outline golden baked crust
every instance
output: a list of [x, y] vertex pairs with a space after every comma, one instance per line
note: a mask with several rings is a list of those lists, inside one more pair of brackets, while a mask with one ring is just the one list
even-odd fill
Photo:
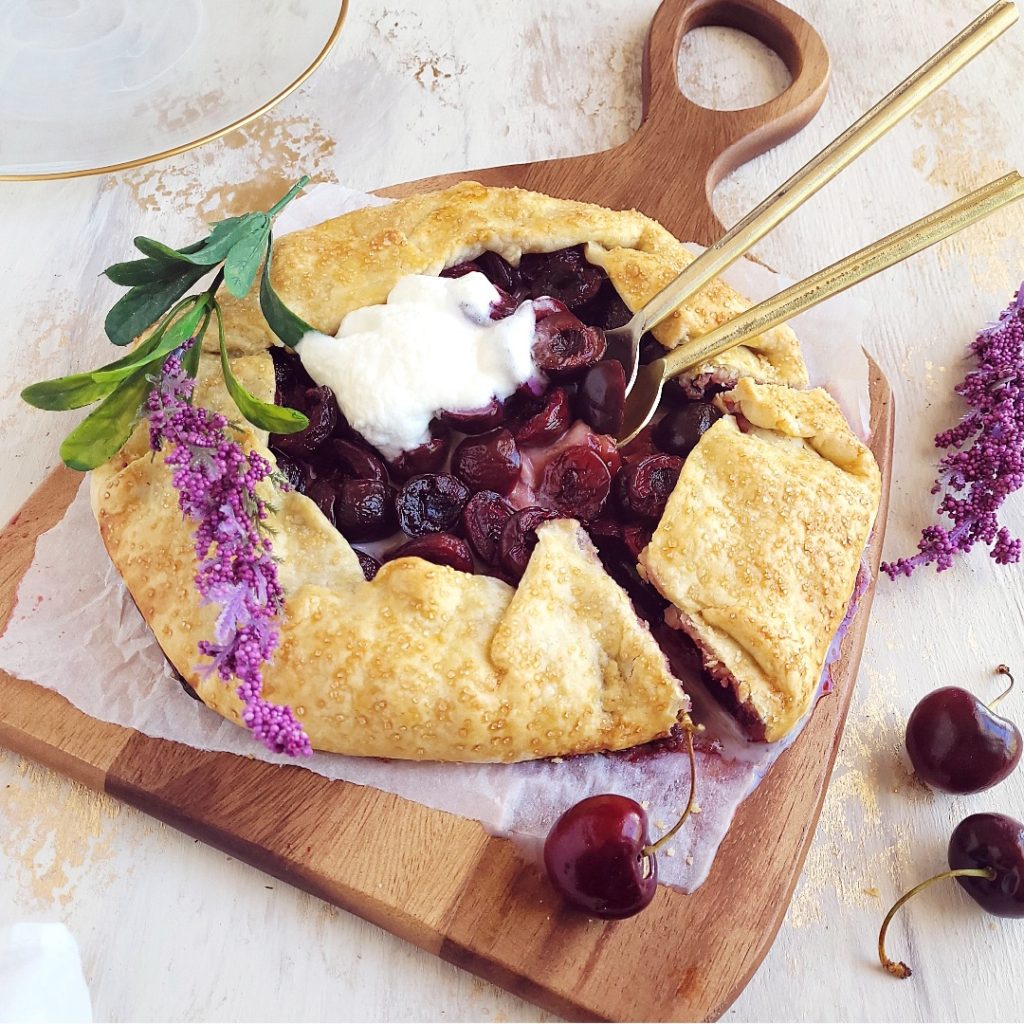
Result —
[[[271, 525], [285, 599], [279, 647], [265, 673], [264, 696], [294, 708], [316, 748], [350, 754], [435, 760], [505, 761], [627, 747], [665, 735], [686, 715], [688, 701], [660, 649], [618, 585], [604, 572], [584, 531], [573, 521], [546, 522], [519, 588], [411, 558], [386, 564], [372, 583], [365, 582], [355, 552], [310, 500], [295, 492], [279, 496]], [[590, 261], [604, 266], [623, 298], [635, 309], [693, 257], [661, 226], [635, 211], [617, 212], [529, 192], [466, 184], [349, 214], [282, 239], [275, 250], [274, 283], [286, 303], [317, 329], [332, 334], [349, 310], [384, 300], [397, 279], [406, 273], [430, 273], [492, 249], [515, 263], [523, 251], [547, 251], [585, 242]], [[144, 423], [113, 461], [93, 474], [93, 507], [108, 551], [169, 659], [209, 706], [238, 722], [240, 706], [232, 687], [197, 673], [197, 641], [212, 634], [214, 611], [197, 602], [191, 527], [182, 519], [163, 459], [149, 456]], [[839, 413], [781, 386], [758, 391], [742, 380], [732, 396], [764, 429], [753, 435], [782, 460], [806, 449], [808, 493], [823, 501], [822, 462], [845, 479], [859, 477], [834, 459], [859, 452]], [[689, 484], [702, 476], [721, 487], [708, 463], [728, 418], [708, 435], [691, 458], [647, 555], [652, 579], [685, 611], [703, 596], [671, 555], [689, 544]], [[223, 294], [227, 336], [235, 370], [250, 391], [269, 401], [275, 389], [268, 347], [275, 342], [253, 297], [241, 303]], [[790, 331], [780, 328], [696, 371], [801, 386], [808, 380], [798, 344]], [[804, 678], [791, 664], [793, 654], [785, 643], [762, 656], [780, 663], [745, 675], [737, 641], [736, 665], [754, 702], [781, 728], [796, 718], [774, 710], [773, 699], [796, 707]], [[660, 339], [667, 345], [711, 328], [746, 305], [724, 284], [715, 281], [661, 328]], [[237, 420], [214, 357], [204, 353], [196, 400]], [[852, 577], [842, 596], [791, 609], [817, 617], [796, 629], [832, 638], [819, 612], [841, 606], [852, 587]], [[848, 531], [849, 556], [858, 559], [871, 517], [865, 514]], [[245, 427], [241, 441], [272, 460], [264, 433]], [[693, 549], [698, 567], [717, 554]], [[839, 584], [851, 562], [837, 558]], [[800, 562], [785, 579], [790, 582], [806, 567]], [[711, 639], [730, 638], [721, 626]], [[714, 505], [715, 494], [693, 500]]]
[[743, 710], [756, 716], [765, 740], [775, 740], [786, 734], [808, 710], [816, 692], [827, 651], [847, 609], [880, 499], [880, 473], [871, 452], [853, 433], [833, 399], [823, 389], [801, 391], [744, 380], [717, 401], [728, 414], [713, 425], [689, 455], [659, 525], [640, 562], [647, 577], [676, 608], [677, 622], [697, 643], [713, 676], [729, 681]]
[[[309, 499], [293, 491], [275, 497], [278, 510], [269, 521], [286, 598], [279, 646], [264, 673], [264, 696], [292, 706], [317, 749], [357, 755], [457, 761], [505, 761], [626, 748], [667, 734], [685, 714], [689, 703], [662, 653], [623, 592], [604, 571], [582, 527], [570, 520], [547, 523], [539, 530], [539, 542], [518, 590], [492, 577], [462, 573], [412, 557], [385, 564], [373, 582], [366, 582], [354, 551]], [[230, 685], [198, 673], [197, 640], [213, 635], [215, 609], [200, 604], [193, 580], [195, 570], [191, 526], [181, 517], [167, 467], [146, 450], [142, 427], [113, 461], [92, 474], [92, 504], [108, 552], [169, 660], [209, 706], [238, 723], [241, 706]], [[225, 410], [229, 401], [212, 357], [204, 355], [195, 399], [204, 406]], [[248, 387], [266, 401], [275, 389], [269, 358], [248, 358], [234, 364]], [[259, 433], [245, 429], [242, 443], [272, 457]]]
[[[446, 190], [413, 196], [388, 205], [365, 208], [281, 238], [275, 245], [272, 279], [283, 300], [310, 325], [327, 334], [335, 334], [344, 315], [354, 309], [383, 302], [399, 277], [411, 273], [433, 274], [491, 249], [517, 265], [523, 252], [546, 252], [587, 242], [586, 259], [604, 268], [624, 301], [635, 312], [694, 258], [679, 241], [655, 221], [635, 211], [617, 211], [520, 189], [492, 188], [465, 181]], [[789, 327], [774, 329], [691, 371], [690, 376], [708, 375], [731, 381], [743, 376], [805, 388], [809, 380], [798, 341]], [[716, 278], [653, 332], [667, 348], [710, 330], [749, 306], [747, 300]], [[237, 352], [260, 352], [275, 342], [253, 296], [240, 302], [225, 294], [222, 299], [230, 343]]]

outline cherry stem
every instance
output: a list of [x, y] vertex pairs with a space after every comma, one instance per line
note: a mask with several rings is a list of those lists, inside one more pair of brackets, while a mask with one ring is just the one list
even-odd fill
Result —
[[996, 877], [996, 872], [990, 867], [982, 868], [963, 868], [942, 872], [918, 884], [898, 899], [886, 915], [883, 921], [878, 938], [878, 951], [880, 963], [885, 970], [897, 978], [904, 979], [911, 976], [912, 972], [910, 967], [902, 961], [893, 962], [885, 952], [885, 939], [888, 927], [893, 917], [902, 906], [921, 891], [935, 882], [949, 878], [966, 877], [974, 877], [985, 878], [992, 882]]
[[1010, 681], [1006, 689], [995, 698], [987, 705], [990, 710], [1010, 693], [1014, 687], [1014, 678], [1007, 665], [1001, 664], [996, 667], [995, 673], [1007, 676]]
[[665, 844], [679, 831], [696, 808], [696, 770], [694, 746], [692, 729], [687, 729], [687, 746], [690, 768], [690, 788], [688, 801], [685, 809], [680, 818], [672, 828], [654, 843], [643, 847], [642, 855], [648, 856], [654, 853]]

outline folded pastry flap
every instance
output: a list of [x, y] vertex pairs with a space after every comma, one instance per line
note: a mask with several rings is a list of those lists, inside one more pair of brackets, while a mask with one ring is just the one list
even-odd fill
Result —
[[[708, 431], [686, 461], [662, 520], [642, 558], [647, 576], [693, 625], [700, 640], [733, 676], [756, 709], [771, 709], [764, 722], [769, 740], [784, 735], [810, 706], [832, 638], [846, 611], [879, 500], [879, 476], [871, 454], [849, 430], [831, 399], [823, 392], [802, 392], [744, 381], [723, 402], [778, 427], [741, 430], [735, 417], [725, 416]], [[817, 423], [822, 433], [798, 438], [792, 431]], [[820, 453], [818, 447], [842, 456], [843, 468]], [[724, 634], [732, 644], [716, 642]]]
[[[798, 387], [807, 387], [808, 375], [798, 339], [786, 324], [772, 329], [724, 353], [711, 362], [699, 365], [686, 373], [689, 378], [706, 374], [732, 381], [743, 376]], [[675, 278], [695, 258], [682, 244], [669, 236], [654, 254], [630, 248], [607, 248], [592, 242], [587, 248], [587, 260], [605, 269], [623, 300], [635, 312]], [[703, 335], [747, 309], [751, 303], [717, 277], [670, 315], [652, 332], [665, 347], [674, 348], [683, 341]]]
[[[587, 243], [587, 259], [604, 268], [622, 297], [634, 311], [666, 284], [694, 257], [662, 226], [635, 211], [617, 211], [519, 189], [493, 188], [466, 181], [443, 191], [413, 196], [388, 205], [361, 209], [286, 236], [276, 243], [271, 279], [282, 298], [301, 317], [323, 333], [335, 334], [344, 316], [353, 309], [384, 302], [399, 277], [411, 273], [436, 274], [446, 266], [474, 258], [489, 249], [517, 264], [523, 251], [549, 251]], [[731, 380], [742, 374], [803, 387], [808, 378], [797, 339], [789, 328], [780, 326], [695, 373], [722, 371]], [[685, 337], [706, 332], [750, 305], [724, 282], [716, 280], [658, 329], [657, 336], [670, 347]], [[240, 302], [224, 292], [221, 297], [231, 350], [254, 353], [275, 343], [252, 294]]]
[[[504, 691], [529, 697], [534, 749], [556, 752], [627, 748], [667, 734], [690, 704], [664, 655], [622, 589], [606, 573], [588, 536], [574, 519], [547, 522], [538, 529], [538, 542], [526, 571], [494, 635], [490, 656], [502, 675]], [[561, 746], [550, 749], [557, 736]]]
[[356, 755], [421, 759], [481, 761], [517, 760], [530, 756], [529, 740], [518, 705], [522, 695], [506, 693], [488, 655], [495, 624], [509, 603], [511, 589], [494, 578], [464, 574], [411, 557], [385, 564], [374, 581], [327, 588], [307, 584], [288, 596], [279, 644], [263, 688], [268, 699], [292, 705], [316, 747]]
[[[713, 678], [733, 689], [739, 705], [752, 714], [758, 723], [764, 724], [779, 719], [793, 698], [774, 687], [769, 676], [751, 653], [728, 630], [736, 625], [736, 609], [708, 609], [712, 613], [707, 617], [703, 614], [687, 615], [675, 609], [669, 612], [669, 621], [691, 637], [699, 650], [704, 668]], [[717, 628], [714, 622], [724, 622], [725, 629]]]
[[821, 388], [799, 391], [777, 386], [759, 386], [752, 380], [744, 379], [737, 382], [736, 387], [719, 398], [718, 403], [724, 411], [741, 413], [750, 424], [784, 437], [801, 438], [817, 453], [843, 471], [863, 479], [871, 492], [877, 496], [880, 492], [880, 472], [870, 449], [853, 433], [834, 400]]

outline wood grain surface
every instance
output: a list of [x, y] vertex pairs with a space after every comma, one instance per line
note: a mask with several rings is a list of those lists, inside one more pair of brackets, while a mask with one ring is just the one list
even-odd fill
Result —
[[[688, 897], [663, 886], [649, 910], [626, 922], [598, 922], [563, 906], [537, 868], [524, 862], [510, 842], [488, 836], [475, 822], [439, 812], [371, 788], [331, 781], [302, 770], [193, 749], [92, 720], [55, 694], [0, 672], [0, 743], [135, 806], [157, 818], [563, 1016], [576, 1019], [716, 1019], [727, 1008], [759, 964], [780, 925], [813, 832], [854, 688], [873, 595], [866, 593], [834, 669], [835, 693], [820, 703], [804, 731], [738, 813], [704, 886]], [[80, 481], [72, 471], [57, 469], [0, 535], [0, 629], [6, 625], [14, 606], [18, 581], [30, 562], [37, 535], [60, 519]], [[876, 368], [872, 384], [872, 445], [883, 471], [882, 514], [868, 549], [872, 568], [878, 570], [887, 504], [894, 410], [888, 387]], [[641, 988], [628, 985], [636, 958], [663, 957], [673, 969], [653, 972]]]
[[[0, 742], [132, 805], [559, 1014], [582, 1019], [715, 1019], [728, 1007], [759, 964], [781, 923], [813, 832], [853, 692], [872, 599], [865, 596], [835, 669], [836, 692], [819, 706], [803, 734], [739, 812], [705, 885], [689, 898], [664, 887], [648, 912], [623, 923], [596, 922], [564, 908], [537, 870], [524, 862], [509, 842], [488, 837], [476, 823], [422, 807], [386, 793], [229, 755], [202, 752], [92, 721], [55, 695], [0, 674]], [[678, 236], [708, 243], [720, 232], [708, 199], [722, 174], [801, 128], [823, 99], [829, 65], [819, 38], [803, 21], [771, 0], [665, 0], [654, 19], [644, 55], [645, 115], [633, 139], [608, 152], [570, 159], [458, 173], [385, 190], [396, 195], [469, 177], [495, 184], [515, 184], [611, 206], [634, 206], [658, 218]], [[682, 98], [674, 84], [675, 51], [690, 26], [719, 22], [740, 27], [774, 46], [790, 67], [794, 82], [781, 96], [759, 107], [725, 114], [703, 109]], [[56, 470], [0, 536], [0, 623], [5, 623], [37, 535], [58, 519], [78, 484], [74, 473]], [[872, 444], [887, 483], [869, 557], [876, 572], [884, 533], [892, 444], [893, 405], [886, 381], [872, 363]], [[642, 987], [628, 984], [637, 958], [664, 957], [673, 969], [651, 973]]]

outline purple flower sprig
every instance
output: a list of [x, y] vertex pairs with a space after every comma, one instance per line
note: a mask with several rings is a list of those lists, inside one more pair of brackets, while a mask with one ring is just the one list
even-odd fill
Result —
[[978, 542], [990, 547], [990, 556], [999, 564], [1017, 563], [1021, 556], [1021, 541], [998, 523], [998, 511], [1008, 496], [1024, 486], [1024, 283], [997, 322], [983, 329], [969, 347], [977, 365], [954, 390], [965, 400], [969, 410], [957, 425], [936, 435], [935, 446], [948, 452], [939, 463], [939, 475], [930, 493], [943, 493], [937, 512], [952, 521], [950, 529], [937, 524], [923, 530], [917, 555], [882, 564], [881, 569], [893, 579], [909, 575], [919, 566], [934, 563], [938, 572], [950, 568], [957, 553], [969, 551]]
[[213, 640], [200, 641], [198, 651], [212, 660], [200, 668], [206, 676], [216, 671], [224, 681], [239, 680], [236, 692], [243, 704], [242, 720], [256, 739], [272, 751], [294, 756], [311, 754], [310, 739], [290, 708], [269, 702], [262, 697], [262, 665], [269, 660], [280, 638], [274, 622], [284, 602], [265, 522], [270, 509], [256, 491], [257, 484], [273, 476], [272, 465], [257, 452], [244, 452], [240, 444], [226, 437], [227, 418], [191, 403], [195, 383], [181, 363], [184, 355], [194, 343], [194, 338], [168, 356], [146, 402], [151, 449], [155, 452], [170, 448], [165, 456], [182, 513], [195, 523], [196, 585], [203, 603], [219, 606]]

